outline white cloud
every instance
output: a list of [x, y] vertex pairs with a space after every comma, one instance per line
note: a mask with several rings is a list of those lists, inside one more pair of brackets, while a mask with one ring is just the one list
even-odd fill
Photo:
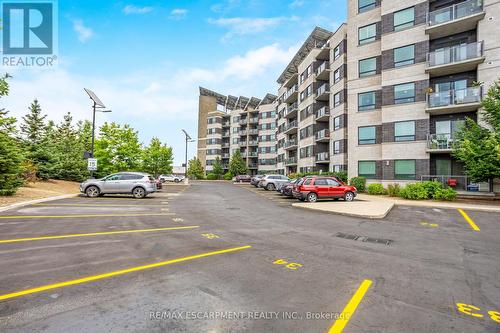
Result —
[[76, 19], [74, 20], [73, 21], [73, 28], [74, 30], [77, 34], [78, 38], [81, 43], [85, 43], [89, 40], [94, 36], [94, 33], [92, 29], [84, 25], [83, 21], [80, 19]]
[[295, 0], [291, 2], [289, 6], [290, 6], [290, 7], [295, 9], [296, 8], [302, 7], [305, 3], [305, 1], [303, 0]]
[[133, 14], [144, 14], [149, 13], [153, 11], [153, 7], [139, 7], [132, 5], [128, 5], [124, 7], [123, 11], [126, 15]]
[[226, 28], [229, 30], [224, 37], [224, 40], [228, 39], [236, 35], [244, 35], [264, 32], [269, 29], [278, 26], [284, 22], [291, 21], [296, 21], [299, 19], [295, 16], [290, 17], [280, 17], [258, 18], [247, 18], [239, 17], [229, 18], [209, 19], [208, 21], [209, 23], [217, 26]]
[[181, 20], [185, 18], [188, 12], [188, 10], [186, 9], [178, 8], [171, 10], [169, 18], [175, 20]]

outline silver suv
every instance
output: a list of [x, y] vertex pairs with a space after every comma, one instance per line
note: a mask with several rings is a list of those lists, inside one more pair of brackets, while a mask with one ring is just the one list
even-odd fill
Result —
[[266, 190], [271, 190], [271, 191], [275, 190], [280, 186], [285, 183], [287, 183], [291, 180], [287, 177], [282, 175], [265, 175], [265, 176], [261, 178], [259, 182], [258, 187], [264, 188]]
[[107, 176], [101, 179], [90, 179], [80, 184], [80, 192], [84, 193], [89, 197], [97, 197], [106, 194], [131, 194], [136, 198], [143, 198], [149, 194], [157, 191], [156, 182], [154, 178], [148, 174], [136, 172], [121, 172]]

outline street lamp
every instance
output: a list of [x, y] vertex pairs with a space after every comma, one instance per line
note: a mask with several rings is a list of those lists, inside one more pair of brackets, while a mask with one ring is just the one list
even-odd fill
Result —
[[193, 140], [187, 132], [183, 129], [182, 130], [183, 134], [184, 132], [185, 138], [185, 174], [185, 178], [187, 181], [187, 177], [188, 159], [188, 142], [193, 142], [196, 140]]

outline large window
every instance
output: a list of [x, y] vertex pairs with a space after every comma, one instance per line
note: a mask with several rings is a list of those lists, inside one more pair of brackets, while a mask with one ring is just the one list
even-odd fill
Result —
[[340, 154], [340, 141], [334, 141], [333, 154]]
[[375, 92], [373, 91], [371, 92], [367, 92], [358, 94], [358, 111], [362, 111], [371, 110], [376, 108], [376, 101]]
[[374, 161], [358, 161], [358, 175], [363, 177], [370, 178], [375, 178], [376, 176], [376, 162]]
[[367, 11], [376, 7], [376, 1], [374, 0], [358, 0], [358, 12], [361, 13]]
[[334, 49], [334, 60], [336, 60], [339, 56], [340, 58], [341, 53], [340, 52], [340, 48], [341, 44], [338, 44]]
[[343, 92], [339, 92], [334, 95], [334, 107], [336, 107], [340, 105], [341, 103], [341, 93]]
[[365, 127], [359, 127], [358, 130], [358, 144], [361, 145], [375, 144], [376, 142], [376, 127], [374, 126], [367, 126]]
[[414, 7], [411, 7], [394, 13], [394, 31], [396, 31], [401, 30], [414, 25], [415, 16]]
[[365, 59], [359, 61], [359, 77], [363, 77], [373, 75], [377, 73], [377, 61], [376, 56], [372, 58]]
[[399, 67], [407, 65], [414, 64], [415, 60], [415, 46], [413, 45], [409, 45], [407, 46], [406, 46], [394, 49], [394, 65], [395, 67]]
[[339, 67], [336, 71], [335, 69], [334, 76], [334, 83], [336, 83], [340, 81], [341, 80], [340, 69]]
[[362, 27], [358, 29], [358, 41], [359, 45], [362, 45], [376, 40], [376, 23], [370, 25]]
[[394, 140], [398, 142], [403, 141], [414, 141], [415, 139], [415, 121], [405, 121], [403, 122], [396, 122], [394, 125]]
[[415, 83], [408, 83], [404, 84], [396, 85], [394, 87], [394, 103], [397, 104], [410, 103], [415, 102]]
[[334, 130], [336, 130], [340, 129], [341, 125], [341, 118], [342, 117], [338, 116], [334, 118], [333, 123]]
[[394, 163], [395, 175], [395, 179], [400, 179], [404, 180], [415, 179], [416, 177], [416, 161], [414, 160], [395, 160]]

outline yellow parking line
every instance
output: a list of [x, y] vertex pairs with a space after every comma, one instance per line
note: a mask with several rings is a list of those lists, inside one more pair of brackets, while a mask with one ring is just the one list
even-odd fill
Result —
[[164, 266], [205, 257], [221, 254], [239, 251], [251, 248], [248, 244], [247, 246], [243, 246], [210, 252], [179, 258], [169, 260], [146, 265], [139, 266], [92, 276], [51, 284], [2, 295], [0, 295], [0, 300], [4, 300], [44, 291], [68, 286], [75, 285], [98, 280], [129, 273]]
[[0, 216], [0, 219], [28, 219], [59, 218], [70, 218], [105, 217], [128, 217], [151, 216], [166, 216], [173, 215], [170, 213], [146, 213], [144, 214], [103, 214], [81, 215], [54, 215], [52, 216], [48, 215], [44, 216], [24, 215]]
[[372, 281], [365, 279], [361, 284], [353, 296], [343, 310], [339, 317], [335, 322], [328, 332], [329, 333], [341, 333], [356, 310], [361, 301], [372, 283]]
[[465, 211], [461, 209], [458, 209], [458, 210], [463, 217], [469, 224], [474, 231], [480, 231], [480, 229], [471, 218], [467, 215]]
[[151, 229], [127, 230], [121, 231], [99, 232], [78, 234], [58, 235], [50, 236], [44, 236], [28, 238], [20, 238], [14, 239], [0, 240], [0, 243], [12, 243], [17, 242], [32, 241], [54, 239], [58, 239], [78, 237], [96, 236], [107, 235], [121, 234], [136, 233], [155, 232], [160, 231], [174, 230], [189, 229], [199, 228], [199, 226], [185, 226], [181, 227], [157, 228]]

